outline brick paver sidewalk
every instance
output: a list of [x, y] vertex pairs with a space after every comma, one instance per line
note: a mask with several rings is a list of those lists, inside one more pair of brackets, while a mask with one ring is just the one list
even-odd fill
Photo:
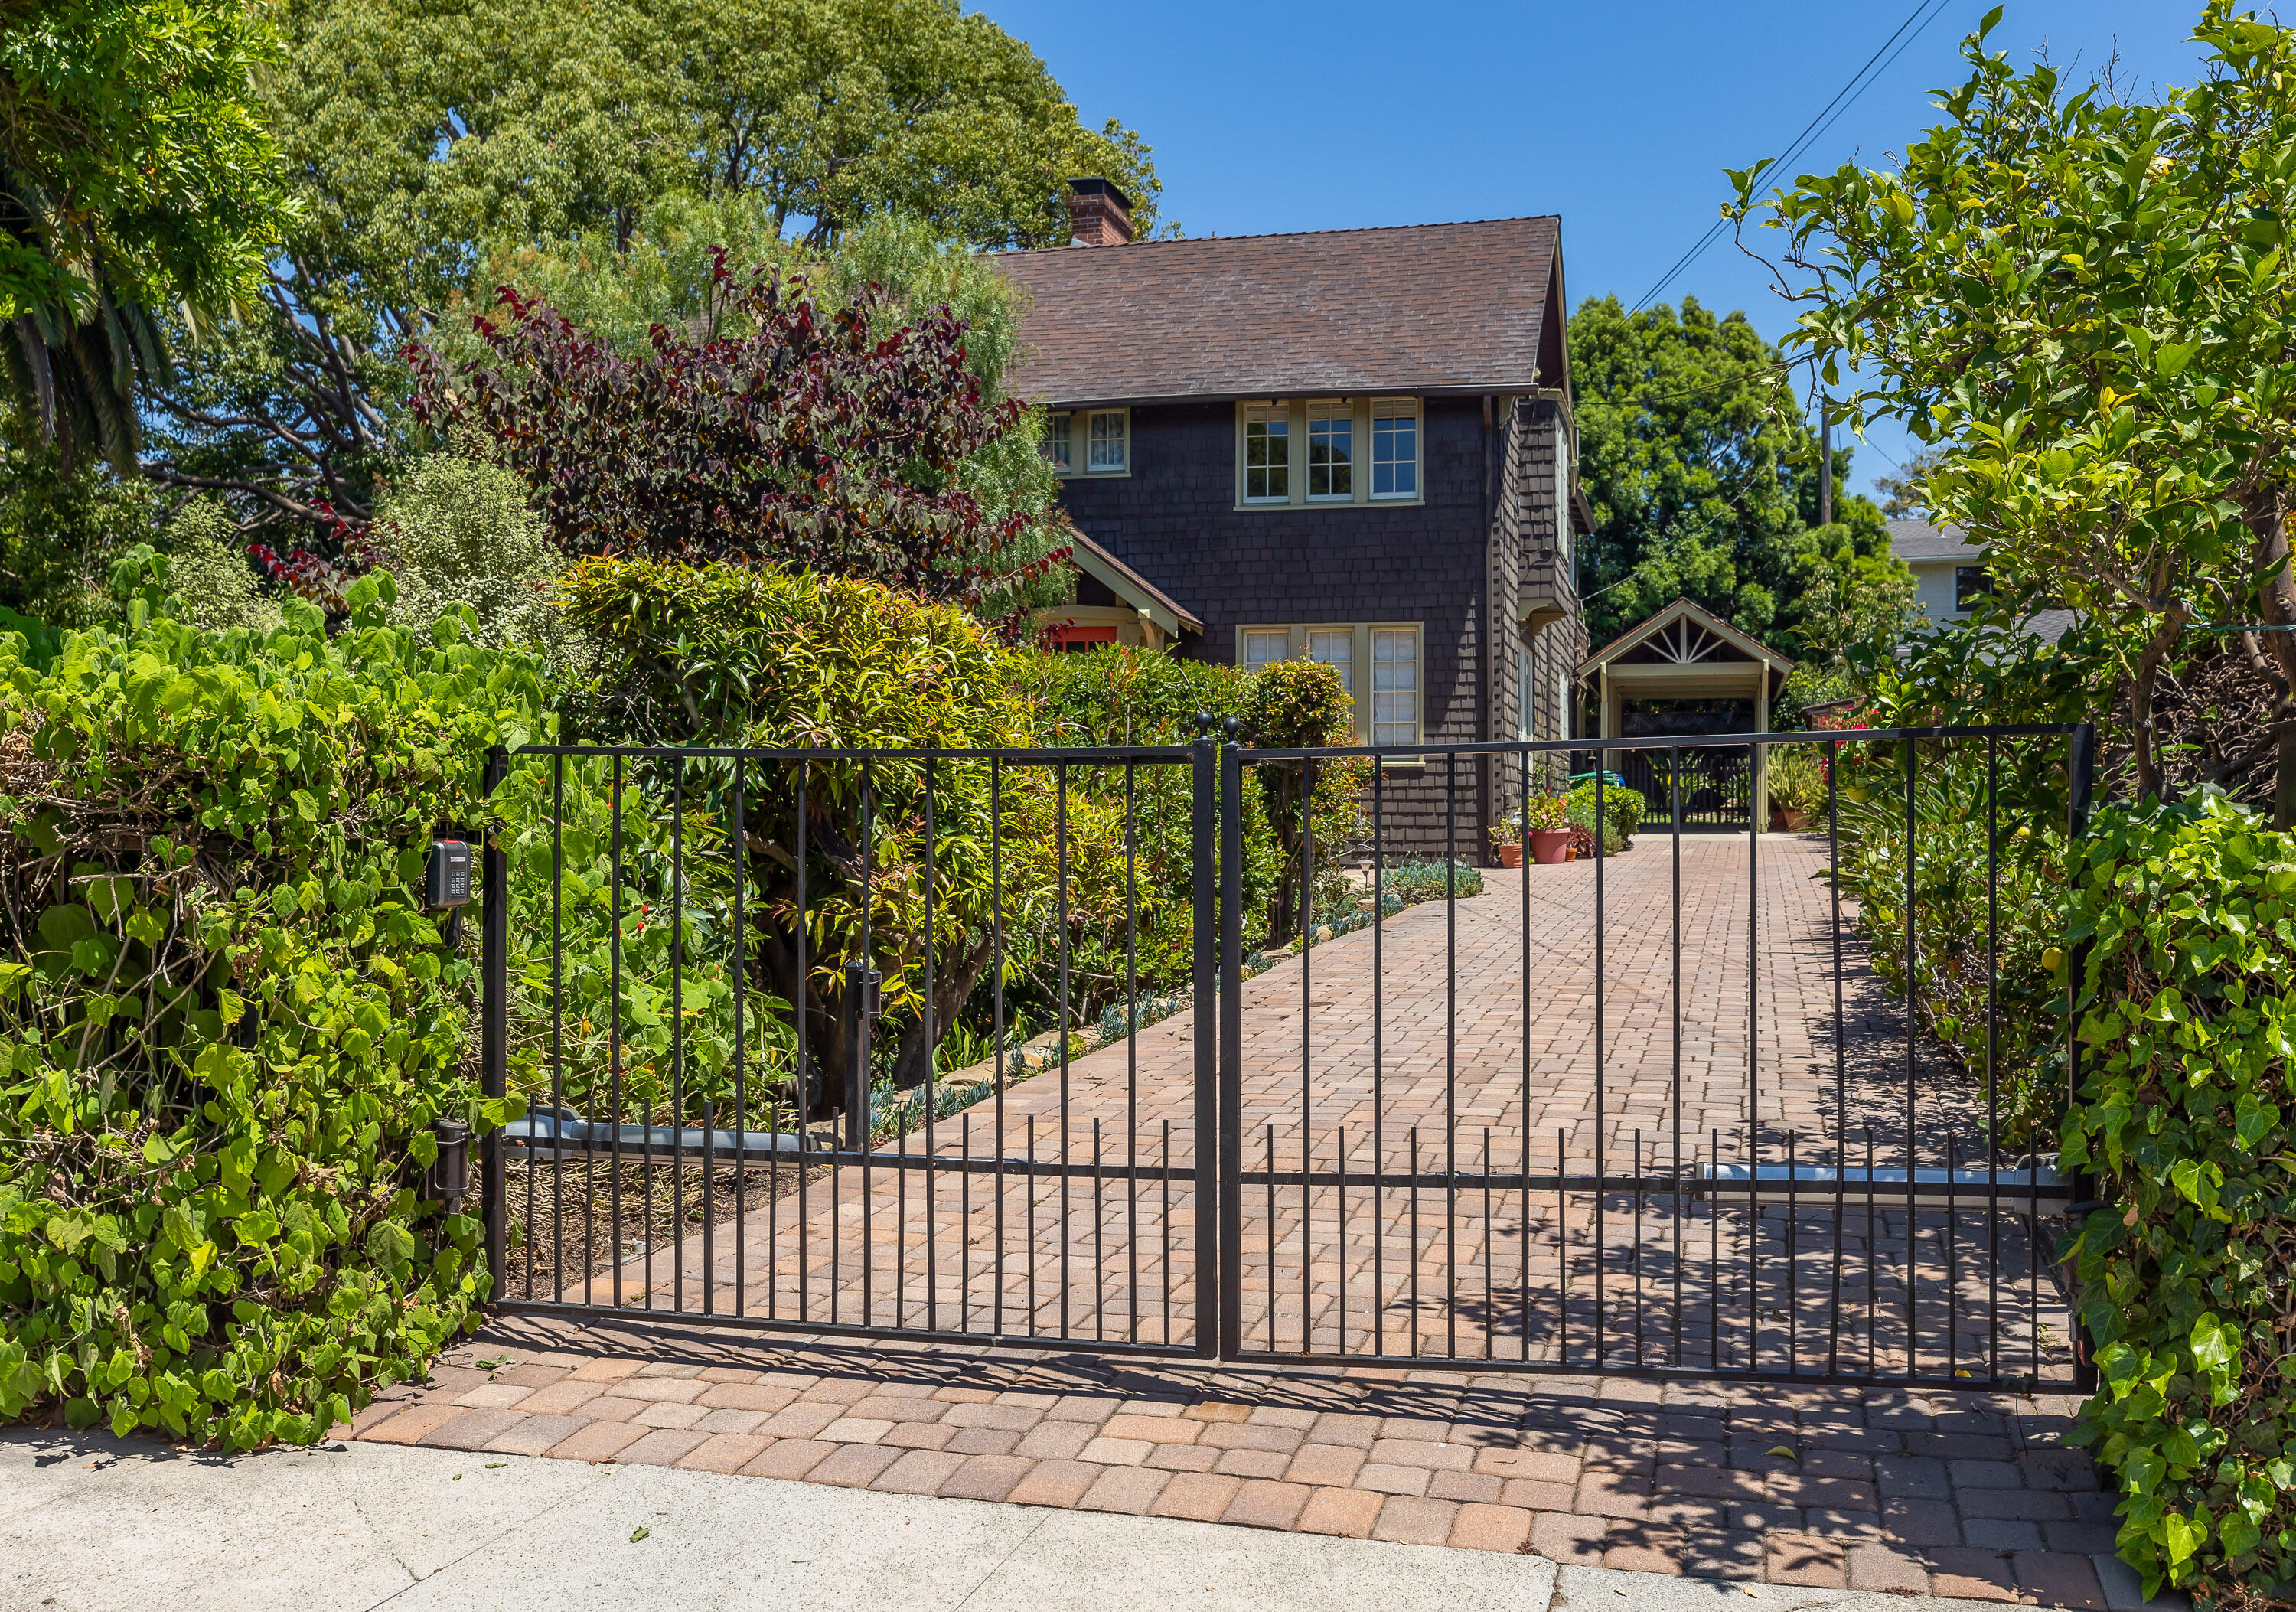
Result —
[[947, 1346], [775, 1344], [726, 1333], [523, 1319], [502, 1321], [440, 1365], [428, 1387], [395, 1391], [356, 1419], [358, 1437], [437, 1447], [673, 1466], [895, 1492], [1154, 1515], [1430, 1544], [1541, 1553], [1563, 1563], [2102, 1608], [2098, 1557], [2112, 1551], [2113, 1497], [2099, 1493], [2087, 1457], [2061, 1446], [2073, 1406], [2065, 1400], [1889, 1390], [1295, 1368], [1280, 1373]]

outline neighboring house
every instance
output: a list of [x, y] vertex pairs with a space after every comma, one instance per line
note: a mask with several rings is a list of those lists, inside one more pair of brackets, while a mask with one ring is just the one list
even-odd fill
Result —
[[[1939, 527], [1918, 521], [1894, 519], [1887, 522], [1894, 555], [1911, 568], [1917, 583], [1916, 601], [1933, 627], [1941, 628], [1966, 621], [1990, 593], [1990, 579], [1985, 568], [1985, 549], [1970, 542], [1958, 526]], [[2022, 632], [2054, 642], [2071, 626], [2075, 618], [2071, 611], [2052, 610], [2036, 613], [2020, 625]]]
[[[1382, 744], [1569, 737], [1570, 677], [1587, 650], [1571, 557], [1591, 514], [1577, 485], [1558, 219], [1554, 218], [1135, 243], [1124, 195], [1103, 179], [1071, 183], [1072, 246], [1001, 255], [1000, 268], [1029, 295], [1013, 390], [1053, 411], [1047, 452], [1064, 479], [1064, 506], [1079, 530], [1078, 604], [1046, 613], [1057, 641], [1138, 643], [1246, 667], [1303, 654], [1336, 665], [1354, 697], [1357, 743]], [[1456, 844], [1462, 856], [1482, 857], [1488, 825], [1519, 801], [1520, 773], [1478, 757], [1457, 764]], [[1443, 843], [1447, 762], [1388, 761], [1388, 818], [1431, 850]]]

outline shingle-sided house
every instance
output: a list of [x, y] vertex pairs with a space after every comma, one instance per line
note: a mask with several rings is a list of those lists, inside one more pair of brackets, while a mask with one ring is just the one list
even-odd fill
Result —
[[[1357, 741], [1382, 744], [1569, 736], [1570, 677], [1587, 650], [1572, 572], [1576, 539], [1592, 526], [1576, 471], [1559, 225], [1555, 218], [1174, 241], [1131, 242], [1125, 198], [1104, 180], [1071, 185], [1075, 245], [1001, 255], [998, 265], [1028, 295], [1014, 391], [1052, 410], [1049, 453], [1063, 476], [1065, 506], [1082, 534], [1077, 605], [1057, 613], [1058, 636], [1070, 643], [1137, 642], [1233, 664], [1306, 654], [1337, 665], [1355, 697]], [[1401, 759], [1389, 764], [1389, 812], [1432, 848], [1442, 824], [1445, 764]], [[1460, 765], [1459, 853], [1476, 857], [1519, 783], [1512, 768]]]

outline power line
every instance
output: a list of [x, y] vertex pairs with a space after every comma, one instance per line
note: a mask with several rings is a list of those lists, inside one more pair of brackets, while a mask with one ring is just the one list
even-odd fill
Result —
[[[1786, 151], [1773, 164], [1779, 169], [1792, 163], [1878, 79], [1950, 4], [1952, 0], [1918, 0], [1915, 9], [1816, 115]], [[1636, 304], [1632, 311], [1640, 312], [1666, 290], [1729, 226], [1729, 219], [1719, 218], [1681, 256]]]

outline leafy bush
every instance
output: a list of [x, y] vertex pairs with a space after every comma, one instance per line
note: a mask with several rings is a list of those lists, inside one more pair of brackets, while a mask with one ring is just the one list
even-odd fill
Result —
[[2083, 1082], [2064, 1125], [2064, 1160], [2094, 1172], [2109, 1208], [2087, 1217], [2074, 1243], [2082, 1311], [2103, 1384], [2074, 1434], [2120, 1482], [2119, 1550], [2153, 1589], [2169, 1582], [2223, 1605], [2284, 1604], [2296, 1598], [2296, 1357], [2290, 1354], [2288, 1294], [2296, 1282], [2296, 1139], [2289, 1122], [2296, 1023], [2296, 838], [2267, 829], [2260, 817], [2211, 793], [2189, 804], [2101, 812], [2075, 863], [2070, 936], [2090, 946], [2077, 987]]
[[1528, 797], [1523, 814], [1525, 833], [1560, 832], [1569, 827], [1570, 821], [1570, 801], [1567, 795], [1560, 793], [1536, 793]]
[[[1311, 788], [1307, 776], [1308, 762], [1264, 761], [1249, 769], [1257, 780], [1282, 859], [1264, 925], [1269, 943], [1285, 941], [1300, 930], [1307, 831], [1312, 828], [1317, 860], [1334, 859], [1363, 833], [1357, 797], [1370, 779], [1370, 763], [1350, 759], [1315, 762]], [[1250, 677], [1240, 715], [1242, 742], [1250, 747], [1275, 749], [1346, 745], [1353, 739], [1352, 701], [1337, 670], [1321, 662], [1296, 656], [1269, 663]]]
[[45, 672], [25, 662], [21, 639], [0, 636], [0, 878], [6, 952], [0, 969], [0, 1418], [58, 1408], [71, 1425], [153, 1429], [235, 1447], [316, 1439], [387, 1384], [420, 1375], [431, 1353], [472, 1324], [487, 1288], [475, 1218], [440, 1215], [417, 1192], [439, 1115], [461, 1116], [479, 1131], [515, 1115], [517, 1102], [483, 1103], [464, 1068], [473, 967], [443, 947], [419, 894], [427, 846], [439, 825], [481, 821], [480, 767], [488, 745], [524, 742], [543, 721], [544, 691], [533, 662], [388, 628], [389, 578], [362, 579], [345, 629], [331, 639], [318, 609], [293, 601], [275, 634], [209, 634], [161, 614], [165, 567], [145, 548], [121, 563], [120, 589], [135, 593], [127, 629], [77, 632]]
[[200, 498], [186, 505], [168, 528], [169, 557], [166, 573], [168, 588], [178, 602], [176, 614], [191, 624], [211, 633], [243, 629], [268, 634], [285, 622], [280, 602], [262, 593], [238, 536], [236, 524], [219, 501]]
[[[1989, 1053], [1998, 1093], [2001, 1146], [2031, 1147], [2056, 1123], [2063, 1085], [2063, 999], [2047, 960], [2065, 933], [2062, 891], [2067, 876], [2062, 773], [2052, 758], [2028, 748], [2005, 749], [1990, 800], [1983, 751], [1923, 745], [1915, 769], [1910, 872], [1906, 833], [1905, 746], [1843, 744], [1840, 752], [1840, 876], [1876, 973], [1900, 999], [1907, 993], [1906, 931], [1910, 911], [1914, 946], [1912, 981], [1917, 1020], [1974, 1078], [1985, 1078]], [[1988, 849], [1994, 825], [1994, 951], [1988, 974]], [[1993, 1040], [1988, 1049], [1988, 995]]]
[[524, 483], [497, 465], [446, 454], [418, 459], [393, 481], [378, 506], [373, 538], [396, 580], [398, 596], [390, 613], [393, 624], [420, 634], [451, 610], [464, 606], [471, 613], [462, 630], [470, 642], [483, 648], [520, 648], [539, 654], [562, 673], [579, 670], [584, 647], [558, 605], [559, 578], [563, 563], [540, 519], [529, 508]]
[[[1121, 911], [1125, 875], [1120, 815], [1102, 799], [1072, 788], [1063, 801], [1048, 768], [965, 761], [882, 758], [871, 762], [750, 763], [743, 778], [750, 958], [763, 986], [807, 1014], [808, 1051], [823, 1068], [840, 1070], [846, 1052], [844, 967], [865, 962], [883, 973], [890, 1071], [899, 1085], [921, 1082], [929, 1065], [926, 958], [930, 898], [931, 1024], [945, 1030], [997, 957], [993, 920], [1002, 913], [1004, 966], [1023, 971], [1055, 940], [1058, 922], [1089, 923]], [[722, 563], [694, 567], [621, 559], [587, 559], [569, 576], [570, 613], [601, 646], [601, 673], [586, 702], [584, 732], [642, 742], [802, 748], [1024, 747], [1035, 741], [1027, 707], [1011, 687], [1011, 656], [972, 615], [864, 581]], [[659, 797], [675, 789], [720, 825], [731, 822], [732, 763], [693, 760], [639, 775]], [[806, 906], [795, 902], [800, 783], [807, 805]], [[931, 891], [927, 890], [928, 777], [932, 801]], [[798, 977], [799, 923], [805, 925], [807, 975]], [[866, 954], [861, 935], [864, 888], [872, 905]], [[833, 1103], [836, 1083], [824, 1081], [816, 1093]], [[1064, 854], [1069, 878], [1064, 892], [1056, 871]]]
[[[1630, 846], [1633, 834], [1642, 824], [1644, 807], [1643, 797], [1636, 789], [1605, 784], [1601, 792], [1601, 809], [1606, 820], [1603, 848], [1604, 854], [1616, 854]], [[1570, 825], [1587, 833], [1590, 850], [1597, 810], [1595, 784], [1591, 780], [1574, 788], [1568, 798]]]
[[1800, 814], [1814, 821], [1823, 817], [1827, 807], [1828, 789], [1824, 766], [1816, 744], [1800, 743], [1770, 746], [1765, 760], [1769, 804], [1777, 810]]

